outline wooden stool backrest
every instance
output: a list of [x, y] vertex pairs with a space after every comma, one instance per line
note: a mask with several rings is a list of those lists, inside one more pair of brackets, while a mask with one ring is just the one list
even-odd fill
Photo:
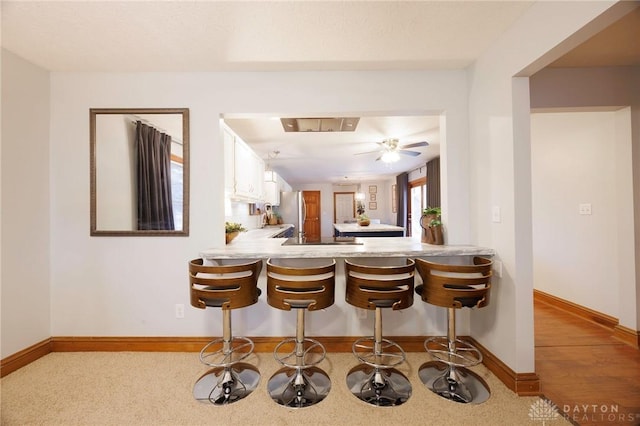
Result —
[[277, 264], [276, 260], [268, 259], [267, 264], [267, 301], [269, 305], [277, 309], [288, 310], [295, 308], [304, 308], [312, 311], [326, 308], [334, 304], [335, 282], [335, 270], [336, 262], [332, 259], [323, 265], [297, 266], [286, 266], [286, 258], [283, 264]]
[[373, 266], [358, 264], [356, 260], [345, 260], [346, 290], [346, 301], [352, 305], [364, 309], [374, 310], [377, 306], [384, 307], [390, 307], [395, 310], [405, 309], [413, 305], [415, 262], [406, 258], [406, 265], [390, 266]]
[[224, 309], [235, 309], [245, 307], [257, 303], [260, 292], [257, 286], [258, 278], [262, 269], [262, 260], [251, 261], [247, 263], [223, 265], [203, 265], [203, 259], [194, 259], [189, 262], [190, 291], [191, 305], [202, 309], [208, 307], [220, 307]]
[[438, 306], [455, 308], [470, 307], [485, 307], [489, 302], [492, 273], [492, 260], [480, 257], [473, 257], [473, 265], [465, 265], [443, 264], [431, 262], [421, 259], [416, 259], [416, 268], [423, 281], [422, 298], [424, 302]]

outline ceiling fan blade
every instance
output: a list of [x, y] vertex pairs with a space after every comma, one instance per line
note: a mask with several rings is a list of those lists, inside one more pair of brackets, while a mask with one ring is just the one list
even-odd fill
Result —
[[420, 155], [420, 152], [415, 151], [403, 150], [398, 150], [397, 152], [400, 154], [407, 155], [415, 157]]
[[426, 146], [430, 145], [429, 144], [429, 143], [425, 141], [420, 141], [422, 142], [417, 142], [405, 145], [400, 146], [399, 149], [412, 148]]

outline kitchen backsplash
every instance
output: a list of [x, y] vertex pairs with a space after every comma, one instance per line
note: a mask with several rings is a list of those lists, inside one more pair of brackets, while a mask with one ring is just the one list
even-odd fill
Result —
[[241, 223], [246, 229], [252, 229], [261, 227], [262, 221], [262, 216], [258, 214], [251, 215], [250, 212], [249, 204], [245, 202], [237, 202], [231, 201], [225, 210], [225, 221]]

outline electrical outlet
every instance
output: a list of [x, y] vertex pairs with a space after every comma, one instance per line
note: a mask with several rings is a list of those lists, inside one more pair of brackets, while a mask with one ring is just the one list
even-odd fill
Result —
[[591, 215], [592, 213], [592, 205], [589, 203], [581, 203], [583, 204], [579, 204], [579, 214], [582, 215]]
[[185, 318], [184, 317], [184, 304], [176, 304], [175, 307], [175, 317], [179, 319]]

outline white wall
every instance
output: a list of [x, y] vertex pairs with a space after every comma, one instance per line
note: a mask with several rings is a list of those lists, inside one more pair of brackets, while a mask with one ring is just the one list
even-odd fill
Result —
[[[531, 116], [534, 282], [537, 289], [615, 317], [620, 318], [620, 288], [623, 281], [627, 282], [635, 276], [633, 241], [633, 211], [631, 152], [630, 108], [609, 112], [541, 113]], [[578, 207], [585, 203], [591, 204], [592, 215], [579, 215]]]
[[[373, 112], [413, 111], [426, 114], [444, 109], [450, 117], [449, 146], [464, 151], [467, 141], [467, 117], [465, 73], [461, 71], [436, 72], [180, 73], [118, 74], [86, 73], [52, 73], [51, 78], [51, 167], [52, 277], [52, 336], [200, 336], [212, 334], [219, 326], [210, 313], [189, 307], [187, 261], [206, 248], [223, 245], [224, 200], [222, 143], [218, 117], [225, 113], [266, 113], [276, 110], [286, 113], [358, 111]], [[157, 237], [151, 238], [89, 237], [89, 196], [88, 111], [91, 107], [190, 107], [191, 177], [190, 237]], [[253, 330], [251, 320], [239, 318], [234, 324], [242, 334], [244, 326], [251, 335], [280, 335], [281, 320]], [[332, 188], [330, 184], [323, 192], [323, 223], [329, 227], [332, 222]], [[468, 179], [455, 178], [450, 193], [466, 198]], [[177, 302], [187, 306], [184, 319], [174, 319], [174, 306]], [[466, 175], [466, 163], [462, 161], [452, 165], [452, 174]], [[345, 332], [344, 324], [335, 323], [327, 333], [339, 335]], [[414, 327], [417, 335], [420, 329], [440, 326], [431, 322], [422, 322]], [[257, 317], [270, 311], [263, 300], [256, 309]], [[416, 315], [424, 315], [424, 307], [418, 304], [415, 308]], [[459, 228], [468, 228], [466, 215]], [[285, 87], [290, 96], [280, 96]]]
[[[516, 372], [534, 371], [532, 245], [531, 222], [531, 165], [529, 135], [529, 91], [527, 73], [520, 74], [535, 62], [535, 68], [526, 72], [535, 72], [589, 36], [585, 33], [571, 39], [571, 43], [561, 43], [611, 6], [615, 2], [535, 2], [517, 23], [499, 38], [474, 65], [469, 71], [470, 139], [471, 218], [473, 234], [472, 243], [493, 247], [497, 252], [496, 260], [502, 263], [502, 276], [494, 281], [491, 306], [473, 313], [472, 335]], [[501, 213], [501, 221], [492, 222], [492, 210], [497, 206]], [[443, 155], [443, 163], [447, 168], [451, 162]], [[505, 345], [506, 340], [514, 344]], [[443, 180], [449, 180], [446, 173]]]
[[[619, 111], [617, 115], [616, 137], [620, 137], [619, 133], [626, 135], [631, 134], [631, 149], [625, 144], [617, 144], [616, 148], [626, 150], [618, 156], [623, 159], [626, 154], [632, 161], [624, 166], [631, 168], [632, 177], [630, 182], [625, 182], [632, 187], [629, 197], [633, 204], [633, 212], [623, 211], [631, 216], [620, 216], [617, 233], [621, 236], [618, 240], [617, 261], [620, 266], [618, 311], [616, 316], [621, 324], [633, 330], [640, 330], [640, 251], [635, 248], [640, 240], [640, 227], [633, 224], [640, 224], [640, 89], [640, 67], [608, 67], [606, 68], [556, 68], [543, 70], [531, 77], [531, 106], [543, 111], [556, 110], [614, 110], [625, 105], [630, 105], [630, 124], [627, 112]], [[635, 229], [635, 243], [630, 244], [626, 239], [632, 229]], [[626, 168], [616, 167], [616, 174], [627, 173]]]
[[[49, 175], [49, 74], [43, 70], [10, 53], [2, 50], [2, 146], [1, 171], [1, 294], [1, 357], [3, 358], [51, 336], [50, 319], [50, 241], [49, 208], [50, 198]], [[83, 116], [88, 122], [88, 112]], [[57, 166], [64, 168], [64, 163]]]

